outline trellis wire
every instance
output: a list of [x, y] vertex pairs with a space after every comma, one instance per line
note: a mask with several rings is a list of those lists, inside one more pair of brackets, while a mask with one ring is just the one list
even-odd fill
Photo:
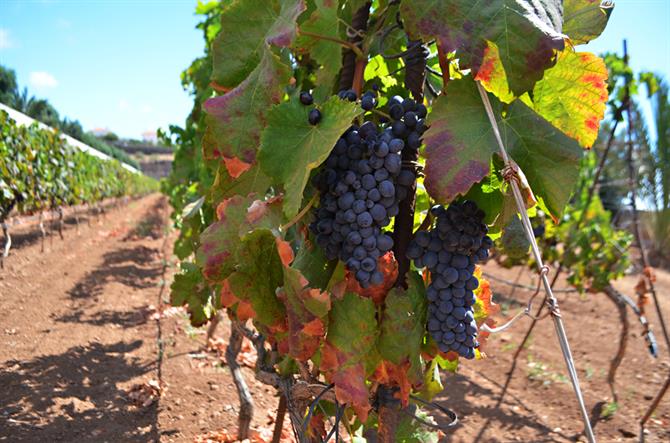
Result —
[[[506, 174], [509, 183], [513, 193], [519, 214], [534, 255], [542, 283], [546, 292], [547, 302], [551, 312], [556, 332], [563, 355], [572, 383], [582, 416], [585, 434], [591, 443], [595, 443], [596, 441], [585, 405], [569, 344], [556, 299], [547, 276], [548, 268], [543, 264], [542, 257], [534, 237], [531, 224], [527, 214], [525, 205], [518, 184], [513, 176]], [[477, 86], [500, 150], [505, 166], [508, 170], [513, 167], [505, 148], [493, 110], [487, 93], [479, 81]]]

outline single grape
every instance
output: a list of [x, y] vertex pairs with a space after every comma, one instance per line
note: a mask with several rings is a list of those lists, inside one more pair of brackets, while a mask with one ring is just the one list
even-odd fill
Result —
[[311, 125], [316, 125], [320, 122], [322, 115], [321, 117], [321, 112], [317, 109], [313, 109], [309, 112], [308, 116], [308, 120]]
[[313, 98], [310, 92], [304, 91], [302, 92], [301, 92], [299, 97], [300, 101], [303, 105], [310, 106], [313, 102]]

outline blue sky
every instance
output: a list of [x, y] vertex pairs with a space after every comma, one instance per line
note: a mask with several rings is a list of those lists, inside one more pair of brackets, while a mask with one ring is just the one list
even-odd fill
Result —
[[[0, 63], [15, 69], [21, 86], [28, 86], [33, 95], [48, 98], [64, 116], [80, 120], [85, 128], [107, 127], [123, 136], [137, 138], [145, 131], [183, 122], [193, 103], [180, 86], [179, 73], [201, 52], [203, 43], [199, 30], [194, 29], [198, 19], [194, 14], [196, 0], [106, 0], [0, 0]], [[655, 71], [670, 78], [670, 0], [618, 0], [607, 29], [599, 39], [579, 49], [594, 52], [621, 51], [623, 38], [628, 38], [632, 68]]]

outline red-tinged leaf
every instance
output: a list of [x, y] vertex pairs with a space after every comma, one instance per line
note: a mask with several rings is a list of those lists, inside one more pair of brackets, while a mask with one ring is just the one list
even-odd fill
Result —
[[284, 189], [284, 212], [289, 219], [298, 213], [303, 199], [303, 193], [312, 170], [317, 168], [327, 158], [338, 139], [351, 124], [352, 120], [363, 111], [354, 103], [341, 100], [332, 96], [329, 100], [319, 106], [322, 116], [321, 121], [316, 125], [310, 125], [308, 115], [313, 108], [301, 104], [297, 98], [273, 107], [267, 113], [268, 126], [263, 131], [259, 157], [260, 164], [264, 172]]
[[353, 408], [357, 416], [361, 421], [365, 421], [371, 408], [369, 400], [369, 393], [368, 388], [365, 382], [366, 375], [364, 366], [362, 362], [352, 363], [350, 357], [346, 355], [330, 344], [326, 342], [322, 349], [322, 355], [320, 368], [324, 373], [329, 381], [335, 384], [335, 392], [337, 400], [341, 403], [349, 405]]
[[230, 308], [240, 301], [233, 293], [230, 288], [230, 285], [228, 279], [225, 279], [222, 283], [220, 293], [220, 297], [221, 305], [226, 308]]
[[294, 253], [290, 243], [285, 241], [278, 237], [276, 237], [277, 249], [281, 260], [283, 265], [287, 266], [294, 261]]
[[602, 33], [606, 26], [614, 7], [614, 2], [610, 2], [608, 5], [600, 0], [563, 0], [563, 31], [570, 39], [573, 45], [577, 45], [587, 43], [597, 37]]
[[510, 103], [516, 98], [513, 92], [510, 90], [506, 74], [499, 55], [498, 47], [491, 42], [487, 42], [487, 45], [484, 51], [482, 63], [480, 68], [474, 78], [482, 84], [487, 91], [493, 93], [501, 102]]
[[226, 2], [221, 13], [221, 30], [212, 45], [212, 60], [213, 70], [212, 79], [221, 89], [234, 88], [250, 75], [263, 58], [265, 52], [269, 50], [268, 45], [283, 47], [289, 46], [295, 37], [297, 17], [305, 10], [304, 0], [267, 0], [262, 2], [242, 1]]
[[288, 327], [288, 355], [300, 361], [307, 361], [317, 350], [323, 341], [325, 334], [325, 324], [327, 315], [330, 309], [330, 297], [328, 293], [322, 292], [318, 289], [312, 289], [307, 286], [309, 282], [304, 277], [298, 270], [284, 266], [284, 286], [280, 296], [286, 308]]
[[[243, 82], [224, 95], [207, 100], [203, 107], [207, 115], [206, 120], [207, 128], [202, 140], [203, 156], [208, 160], [222, 160], [226, 158], [235, 158], [247, 164], [253, 164], [259, 146], [261, 133], [266, 124], [266, 114], [272, 105], [280, 102], [290, 75], [290, 69], [274, 54], [266, 50], [260, 63]], [[235, 174], [228, 168], [229, 174], [235, 179]], [[242, 171], [235, 171], [239, 175]]]
[[498, 47], [511, 90], [518, 96], [532, 89], [535, 82], [542, 78], [543, 71], [551, 66], [556, 51], [564, 49], [564, 36], [561, 32], [562, 22], [562, 0], [546, 0], [542, 2], [527, 0], [492, 0], [474, 5], [471, 0], [416, 0], [412, 2], [402, 2], [401, 11], [407, 30], [417, 36], [423, 37], [426, 41], [436, 39], [446, 52], [455, 51], [462, 67], [472, 68], [475, 75], [481, 69], [487, 42], [491, 42]]
[[[262, 221], [269, 223], [265, 226], [271, 227], [278, 226], [282, 219], [276, 217], [282, 213], [278, 210], [281, 206], [281, 196], [273, 197], [265, 200], [254, 200], [248, 208], [246, 217], [247, 221], [251, 227], [258, 226]], [[275, 220], [268, 222], [269, 217]]]
[[223, 159], [226, 168], [230, 176], [234, 179], [236, 179], [245, 172], [249, 170], [252, 165], [243, 161], [236, 157], [226, 157], [224, 154]]
[[329, 315], [328, 333], [321, 354], [321, 361], [320, 368], [329, 380], [335, 384], [336, 396], [340, 402], [350, 404], [354, 409], [361, 420], [365, 421], [370, 408], [368, 389], [365, 382], [365, 368], [369, 362], [369, 354], [374, 351], [375, 344], [378, 333], [375, 304], [369, 299], [363, 298], [353, 293], [346, 293], [342, 299], [332, 301], [332, 308]]
[[591, 147], [597, 138], [601, 120], [604, 116], [608, 96], [607, 87], [607, 69], [603, 60], [599, 57], [591, 53], [566, 50], [559, 55], [557, 64], [545, 72], [544, 78], [536, 84], [533, 93], [531, 106], [539, 114], [570, 137], [574, 138], [584, 147]]
[[[482, 180], [489, 172], [491, 154], [498, 151], [497, 142], [475, 83], [471, 77], [449, 82], [446, 94], [435, 101], [429, 122], [431, 126], [423, 139], [426, 146], [425, 186], [431, 196], [440, 203], [448, 203], [460, 194], [465, 194], [473, 184]], [[575, 141], [557, 129], [521, 101], [517, 100], [510, 104], [504, 116], [502, 104], [494, 97], [489, 96], [507, 152], [525, 174], [530, 187], [549, 213], [555, 216], [560, 214], [567, 202], [578, 177], [578, 169], [582, 151]]]
[[346, 285], [346, 291], [354, 292], [363, 297], [370, 298], [377, 304], [382, 304], [388, 292], [394, 285], [398, 275], [398, 264], [391, 250], [378, 259], [378, 270], [383, 274], [384, 278], [383, 282], [379, 285], [366, 288], [362, 288], [355, 277], [354, 273], [347, 270], [345, 275]]
[[396, 387], [400, 389], [398, 393], [400, 399], [403, 407], [407, 407], [409, 400], [409, 395], [411, 394], [413, 386], [408, 377], [410, 363], [406, 362], [400, 365], [394, 364], [386, 360], [382, 360], [378, 365], [373, 374], [371, 379], [385, 385]]
[[[201, 235], [201, 244], [196, 254], [196, 261], [201, 268], [206, 279], [213, 282], [221, 282], [233, 272], [239, 261], [237, 253], [241, 245], [240, 238], [250, 231], [259, 228], [272, 229], [278, 227], [282, 220], [281, 209], [281, 199], [271, 199], [264, 201], [258, 201], [255, 194], [251, 194], [245, 197], [235, 196], [221, 202], [216, 209], [218, 221], [211, 224]], [[262, 208], [260, 214], [258, 208]], [[252, 209], [251, 215], [248, 211]]]
[[239, 244], [239, 229], [243, 219], [236, 218], [244, 214], [237, 213], [233, 214], [232, 211], [223, 221], [215, 222], [202, 233], [201, 238], [201, 245], [197, 252], [196, 256], [198, 265], [202, 268], [204, 277], [211, 282], [218, 282], [223, 280], [234, 271], [235, 261], [235, 254]]
[[217, 92], [224, 93], [228, 92], [233, 88], [227, 87], [223, 87], [225, 86], [220, 85], [214, 81], [211, 81], [209, 84], [210, 87]]
[[253, 308], [251, 303], [247, 301], [240, 301], [237, 306], [235, 312], [236, 316], [239, 321], [246, 321], [250, 319], [254, 319], [257, 315]]
[[224, 164], [219, 167], [213, 184], [212, 184], [210, 192], [211, 199], [215, 204], [237, 195], [245, 196], [252, 193], [259, 195], [265, 195], [271, 184], [269, 178], [262, 173], [257, 163], [255, 163], [246, 171], [236, 178], [232, 178]]
[[420, 357], [421, 349], [425, 332], [425, 327], [427, 315], [427, 308], [424, 284], [419, 273], [413, 272], [408, 276], [408, 289], [394, 288], [389, 292], [385, 299], [384, 308], [380, 324], [380, 334], [377, 341], [377, 349], [382, 358], [398, 366], [403, 366], [406, 370], [406, 376], [414, 384], [419, 385], [422, 380], [422, 371]]

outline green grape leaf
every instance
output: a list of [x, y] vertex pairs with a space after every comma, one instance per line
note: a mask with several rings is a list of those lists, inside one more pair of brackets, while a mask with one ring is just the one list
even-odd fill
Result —
[[277, 242], [274, 234], [269, 229], [261, 228], [246, 234], [242, 239], [236, 255], [235, 266], [235, 271], [228, 279], [230, 290], [238, 299], [249, 301], [255, 313], [254, 321], [256, 325], [267, 328], [271, 331], [282, 328], [286, 315], [285, 308], [276, 295], [276, 289], [283, 285], [283, 264], [277, 248]]
[[310, 287], [326, 290], [337, 265], [337, 261], [327, 259], [323, 250], [314, 242], [310, 240], [305, 240], [302, 245], [298, 248], [297, 254], [291, 266], [300, 271], [309, 282]]
[[182, 306], [186, 305], [190, 321], [193, 326], [199, 326], [204, 324], [208, 321], [210, 313], [208, 307], [211, 301], [212, 290], [205, 284], [200, 270], [195, 264], [186, 262], [181, 262], [181, 272], [175, 275], [174, 280], [171, 286], [170, 303], [174, 306]]
[[419, 397], [427, 401], [430, 401], [444, 389], [441, 380], [439, 369], [438, 359], [442, 357], [438, 357], [431, 360], [423, 376], [423, 383], [421, 389], [418, 393]]
[[547, 0], [540, 2], [528, 0], [494, 0], [473, 4], [471, 0], [416, 0], [412, 2], [402, 2], [401, 11], [406, 28], [427, 40], [436, 39], [447, 52], [455, 50], [462, 66], [471, 67], [476, 74], [480, 68], [487, 40], [493, 43], [499, 48], [501, 61], [505, 69], [511, 90], [518, 96], [532, 89], [535, 82], [541, 78], [544, 70], [551, 65], [555, 50], [562, 50], [564, 46], [564, 36], [561, 32], [562, 24], [562, 0]]
[[289, 267], [284, 267], [284, 285], [279, 295], [285, 306], [288, 326], [288, 355], [300, 361], [307, 361], [317, 350], [321, 344], [325, 335], [327, 316], [330, 309], [330, 294], [309, 287], [309, 283], [299, 270]]
[[320, 368], [329, 380], [335, 384], [335, 391], [338, 401], [349, 404], [353, 407], [361, 421], [365, 421], [370, 408], [368, 388], [365, 382], [366, 376], [367, 357], [374, 349], [378, 333], [375, 304], [371, 299], [361, 297], [353, 293], [345, 293], [342, 299], [332, 301], [332, 308], [329, 315], [328, 333], [321, 354], [321, 361]]
[[[300, 34], [295, 43], [299, 50], [309, 52], [310, 56], [322, 66], [317, 72], [317, 85], [325, 85], [329, 90], [340, 70], [342, 59], [342, 49], [339, 44], [319, 38], [315, 38], [309, 35]], [[332, 0], [314, 0], [314, 10], [306, 21], [300, 25], [300, 32], [339, 39], [339, 23], [338, 12], [339, 2]]]
[[319, 166], [327, 157], [338, 139], [351, 124], [352, 120], [363, 112], [356, 104], [333, 97], [319, 107], [323, 118], [317, 125], [309, 125], [308, 115], [312, 107], [302, 105], [297, 98], [273, 107], [267, 114], [268, 126], [263, 130], [259, 159], [263, 171], [283, 187], [285, 194], [284, 212], [289, 217], [295, 215], [300, 208], [304, 191], [311, 171]]
[[282, 63], [278, 57], [265, 49], [261, 62], [246, 79], [233, 89], [221, 96], [207, 100], [203, 106], [207, 114], [206, 120], [207, 128], [202, 140], [203, 154], [206, 159], [223, 161], [230, 175], [235, 178], [247, 170], [254, 161], [260, 142], [261, 131], [265, 125], [267, 112], [271, 105], [279, 103], [283, 95], [283, 89], [290, 75], [290, 68]]
[[[441, 203], [448, 203], [458, 195], [467, 193], [472, 185], [480, 181], [489, 173], [491, 154], [498, 151], [496, 140], [478, 91], [472, 77], [451, 81], [446, 94], [435, 101], [429, 121], [430, 127], [423, 140], [426, 146], [425, 186], [432, 197]], [[578, 164], [582, 152], [576, 142], [561, 132], [519, 100], [512, 103], [503, 117], [502, 104], [494, 97], [490, 97], [504, 144], [511, 158], [521, 167], [532, 189], [551, 214], [558, 215], [566, 204], [578, 176]]]
[[495, 221], [502, 208], [503, 200], [502, 186], [503, 186], [502, 178], [497, 173], [493, 172], [488, 175], [480, 182], [473, 185], [464, 197], [465, 200], [473, 200], [477, 205], [485, 214], [483, 222], [488, 225], [492, 225]]
[[225, 3], [221, 16], [221, 30], [212, 45], [212, 52], [213, 70], [212, 79], [220, 88], [231, 89], [237, 86], [254, 70], [264, 57], [268, 44], [280, 47], [288, 47], [295, 38], [297, 17], [305, 10], [304, 0], [270, 0], [259, 2], [239, 0]]
[[604, 116], [608, 96], [607, 89], [607, 69], [603, 60], [596, 55], [586, 52], [575, 52], [567, 50], [560, 54], [556, 65], [545, 72], [544, 78], [537, 83], [533, 91], [532, 100], [525, 100], [535, 111], [566, 134], [575, 139], [584, 147], [591, 147], [597, 138], [601, 120]]
[[436, 426], [438, 425], [437, 421], [424, 410], [417, 408], [414, 413], [417, 418], [412, 417], [410, 414], [402, 414], [396, 430], [395, 441], [406, 443], [438, 443], [443, 434], [435, 428], [428, 427], [424, 423], [430, 423]]
[[427, 309], [424, 284], [418, 273], [412, 272], [408, 277], [408, 289], [394, 288], [388, 293], [385, 299], [385, 306], [380, 325], [380, 333], [377, 343], [377, 347], [381, 357], [397, 365], [410, 362], [412, 375], [419, 378], [412, 380], [418, 384], [421, 377], [420, 355], [425, 329]]
[[578, 45], [587, 43], [596, 38], [602, 33], [606, 26], [614, 7], [614, 1], [605, 7], [600, 0], [563, 0], [563, 31], [570, 39], [573, 45]]

